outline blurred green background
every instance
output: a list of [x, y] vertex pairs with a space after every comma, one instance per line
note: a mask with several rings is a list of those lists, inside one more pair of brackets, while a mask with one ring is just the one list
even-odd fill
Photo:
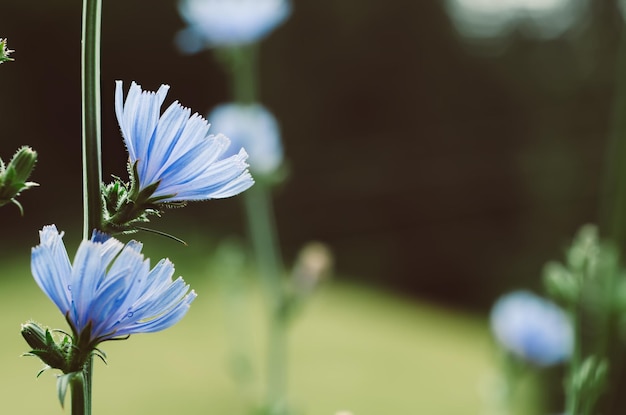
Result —
[[[506, 288], [537, 283], [538, 271], [546, 259], [558, 256], [564, 244], [583, 222], [595, 221], [605, 144], [610, 126], [617, 43], [623, 21], [617, 9], [617, 1], [589, 2], [588, 10], [566, 34], [553, 39], [537, 39], [519, 28], [500, 40], [468, 41], [457, 31], [444, 1], [407, 1], [294, 1], [294, 15], [261, 44], [261, 98], [280, 120], [291, 173], [289, 181], [276, 191], [276, 207], [282, 245], [288, 260], [307, 239], [327, 241], [337, 253], [339, 274], [445, 302], [484, 309]], [[16, 61], [2, 66], [0, 111], [3, 131], [0, 153], [7, 158], [19, 144], [31, 144], [42, 154], [34, 178], [42, 187], [22, 197], [28, 215], [20, 219], [7, 212], [0, 218], [2, 228], [33, 243], [42, 224], [54, 222], [63, 230], [80, 224], [80, 5], [75, 1], [28, 2], [4, 0], [0, 17], [1, 36], [8, 37]], [[125, 153], [113, 111], [114, 80], [136, 81], [149, 90], [167, 82], [172, 86], [167, 102], [176, 99], [202, 114], [229, 98], [226, 74], [209, 52], [184, 57], [173, 47], [173, 35], [184, 27], [173, 0], [103, 2], [102, 62], [104, 176], [124, 174]], [[228, 200], [193, 205], [183, 211], [171, 211], [156, 227], [167, 230], [177, 229], [176, 220], [205, 223], [188, 230], [215, 235], [242, 231], [239, 201]]]
[[[317, 387], [329, 386], [328, 371], [342, 370], [354, 377], [342, 379], [343, 396], [355, 415], [391, 413], [400, 395], [414, 402], [410, 391], [426, 387], [414, 375], [421, 370], [422, 344], [435, 339], [429, 353], [442, 352], [441, 385], [476, 398], [481, 371], [493, 363], [483, 315], [500, 293], [518, 287], [540, 288], [540, 269], [547, 260], [558, 257], [580, 224], [597, 221], [607, 139], [612, 125], [617, 46], [624, 22], [616, 1], [566, 0], [549, 4], [573, 4], [545, 24], [572, 23], [556, 35], [542, 36], [529, 15], [489, 38], [466, 37], [447, 1], [295, 0], [293, 16], [261, 44], [261, 99], [280, 119], [290, 170], [289, 180], [275, 191], [276, 213], [282, 247], [288, 266], [303, 243], [315, 239], [328, 243], [336, 255], [336, 279], [306, 311], [294, 335], [294, 358], [299, 359], [293, 392], [319, 414], [341, 409], [341, 399], [333, 400], [330, 391], [307, 384], [308, 370]], [[70, 247], [79, 239], [82, 220], [80, 142], [80, 1], [39, 1], [3, 0], [0, 16], [0, 36], [8, 38], [15, 60], [0, 67], [1, 156], [6, 160], [20, 144], [30, 144], [41, 154], [33, 179], [42, 185], [20, 197], [27, 213], [21, 219], [17, 210], [6, 206], [0, 215], [1, 253], [15, 265], [1, 277], [5, 333], [12, 333], [19, 323], [31, 317], [50, 325], [56, 312], [28, 277], [28, 247], [35, 245], [41, 225], [53, 223], [66, 232]], [[164, 82], [172, 85], [167, 102], [176, 99], [202, 114], [229, 98], [226, 74], [209, 52], [184, 57], [174, 47], [172, 38], [184, 25], [172, 0], [104, 1], [102, 45], [103, 151], [104, 176], [125, 174], [125, 152], [113, 111], [114, 80], [133, 81], [152, 91]], [[190, 205], [153, 222], [153, 227], [197, 243], [186, 251], [168, 240], [154, 238], [155, 254], [172, 258], [179, 271], [210, 299], [215, 294], [204, 269], [221, 237], [245, 234], [240, 203], [237, 198]], [[112, 368], [97, 370], [98, 376], [133, 376], [139, 384], [145, 375], [120, 366], [137, 362], [140, 350], [157, 341], [180, 353], [180, 364], [192, 367], [196, 390], [189, 386], [169, 392], [177, 398], [226, 387], [222, 384], [212, 389], [207, 372], [222, 373], [214, 350], [225, 350], [218, 323], [204, 320], [206, 315], [215, 316], [216, 299], [194, 308], [177, 334], [193, 338], [196, 357], [178, 343], [174, 332], [130, 340], [138, 354], [112, 357]], [[360, 357], [371, 363], [379, 346], [383, 355], [415, 360], [415, 367], [378, 372], [370, 382]], [[11, 371], [29, 379], [10, 386], [37, 385], [54, 401], [50, 379], [30, 383], [38, 365], [12, 361]], [[342, 328], [354, 318], [362, 322], [353, 326], [363, 355], [342, 349]], [[387, 377], [399, 389], [376, 402], [359, 399], [378, 397], [355, 392], [370, 388], [385, 390]], [[339, 370], [320, 364], [328, 357], [325, 348], [345, 351], [332, 361], [346, 366]], [[433, 409], [453, 402], [435, 396], [429, 414], [460, 413], [454, 409]], [[134, 393], [128, 389], [128, 397], [112, 404], [164, 395], [162, 391]], [[461, 344], [462, 364], [440, 348]], [[217, 413], [230, 413], [237, 401], [225, 398], [233, 390], [215, 393], [229, 403]], [[404, 404], [396, 413], [417, 413], [421, 407]], [[121, 344], [105, 345], [112, 355], [122, 354]], [[146, 359], [142, 372], [159, 364]], [[16, 339], [14, 356], [25, 349]], [[148, 347], [155, 359], [162, 347]], [[423, 301], [439, 306], [421, 310]], [[452, 318], [441, 307], [457, 310]], [[494, 26], [492, 18], [477, 23]]]

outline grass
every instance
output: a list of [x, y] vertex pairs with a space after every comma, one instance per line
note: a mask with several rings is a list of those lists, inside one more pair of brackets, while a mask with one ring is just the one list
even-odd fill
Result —
[[[423, 414], [433, 415], [482, 414], [485, 403], [485, 386], [494, 372], [495, 361], [486, 322], [480, 318], [402, 299], [366, 287], [330, 282], [319, 290], [297, 319], [290, 337], [290, 402], [300, 415], [332, 415], [341, 410], [350, 410], [356, 415], [398, 414], [402, 415]], [[125, 341], [103, 343], [101, 347], [108, 355], [108, 365], [96, 362], [94, 390], [94, 414], [245, 414], [249, 403], [261, 392], [261, 369], [255, 365], [246, 395], [238, 389], [230, 368], [233, 333], [239, 333], [255, 364], [263, 361], [263, 337], [262, 302], [253, 284], [246, 284], [240, 298], [240, 319], [236, 321], [226, 312], [228, 304], [216, 279], [204, 278], [204, 265], [198, 264], [188, 270], [196, 274], [188, 278], [200, 296], [180, 324], [161, 333], [137, 335]], [[32, 319], [52, 327], [67, 328], [60, 313], [38, 288], [29, 274], [29, 259], [27, 255], [5, 260], [0, 293], [0, 329], [4, 335], [0, 357], [2, 413], [19, 414], [45, 413], [56, 414], [69, 413], [68, 409], [62, 410], [56, 398], [54, 373], [49, 370], [36, 379], [35, 375], [42, 365], [35, 357], [19, 357], [28, 347], [19, 334], [19, 324]], [[520, 413], [533, 413], [533, 400], [525, 399], [526, 405]]]

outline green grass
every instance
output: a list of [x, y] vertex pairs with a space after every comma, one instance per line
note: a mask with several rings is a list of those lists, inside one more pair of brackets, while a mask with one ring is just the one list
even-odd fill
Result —
[[[398, 298], [368, 288], [332, 282], [321, 288], [298, 317], [290, 337], [290, 402], [301, 414], [332, 415], [339, 410], [351, 410], [355, 415], [484, 414], [485, 385], [494, 372], [495, 359], [485, 320], [480, 318]], [[241, 319], [236, 323], [226, 313], [224, 298], [216, 281], [202, 275], [188, 277], [199, 294], [189, 313], [179, 325], [160, 333], [137, 335], [125, 341], [103, 343], [100, 347], [108, 354], [108, 367], [98, 360], [95, 367], [94, 398], [94, 414], [209, 414], [224, 415], [245, 414], [248, 402], [234, 382], [228, 364], [232, 337], [229, 333], [238, 332], [252, 352], [254, 363], [263, 362], [263, 337], [262, 301], [251, 284], [242, 294]], [[36, 379], [35, 375], [42, 365], [36, 358], [20, 356], [28, 347], [19, 334], [19, 324], [31, 319], [53, 327], [67, 328], [58, 311], [38, 288], [30, 276], [28, 258], [26, 254], [5, 262], [0, 294], [0, 329], [4, 335], [0, 364], [4, 375], [0, 377], [1, 414], [70, 413], [61, 409], [56, 398], [54, 373], [49, 370]], [[259, 368], [255, 366], [251, 395], [261, 392]], [[532, 403], [528, 403], [523, 413], [531, 413]], [[196, 274], [203, 274], [201, 266], [196, 266]]]

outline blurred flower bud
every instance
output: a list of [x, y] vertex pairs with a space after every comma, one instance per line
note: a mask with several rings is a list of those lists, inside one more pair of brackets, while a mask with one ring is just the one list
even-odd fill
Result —
[[519, 358], [540, 366], [547, 366], [563, 362], [570, 357], [573, 347], [573, 327], [566, 313], [553, 303], [527, 291], [516, 291], [503, 296], [497, 301], [492, 309], [490, 318], [492, 331], [499, 343], [508, 351]]
[[7, 40], [2, 38], [0, 38], [0, 64], [9, 61], [13, 61], [14, 59], [9, 57], [10, 53], [14, 52], [14, 51], [7, 48]]
[[571, 305], [577, 303], [581, 293], [581, 281], [576, 279], [574, 275], [566, 268], [561, 263], [553, 261], [546, 264], [543, 271], [544, 284], [548, 295], [560, 303]]
[[15, 203], [23, 214], [23, 209], [19, 203], [15, 198], [23, 191], [39, 185], [36, 183], [26, 181], [30, 175], [34, 167], [37, 160], [37, 153], [28, 146], [24, 146], [17, 151], [7, 166], [0, 159], [0, 207], [10, 202]]
[[567, 253], [567, 264], [573, 272], [584, 272], [591, 268], [593, 268], [599, 252], [599, 243], [598, 230], [595, 225], [584, 225], [577, 233], [571, 246]]
[[310, 294], [321, 281], [329, 276], [332, 270], [333, 264], [333, 258], [331, 250], [324, 244], [320, 242], [310, 242], [303, 247], [299, 253], [293, 269], [293, 281], [296, 294], [301, 297], [305, 297]]

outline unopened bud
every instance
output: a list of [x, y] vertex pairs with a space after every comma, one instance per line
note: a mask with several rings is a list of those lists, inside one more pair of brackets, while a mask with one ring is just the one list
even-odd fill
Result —
[[0, 160], [0, 206], [11, 202], [15, 204], [22, 210], [21, 206], [15, 198], [24, 190], [37, 186], [37, 183], [26, 181], [32, 172], [37, 160], [37, 153], [29, 147], [25, 146], [19, 149], [12, 158], [6, 167]]
[[21, 334], [32, 349], [31, 351], [25, 354], [26, 355], [39, 357], [43, 362], [51, 368], [61, 369], [64, 373], [67, 368], [68, 354], [71, 348], [70, 340], [66, 335], [60, 345], [56, 343], [49, 329], [44, 329], [34, 322], [29, 322], [22, 325]]
[[333, 258], [331, 250], [325, 244], [318, 242], [310, 242], [302, 248], [299, 254], [293, 270], [294, 283], [297, 290], [302, 293], [308, 293], [318, 285], [320, 281], [326, 278], [330, 275], [333, 265]]
[[571, 272], [560, 263], [556, 262], [550, 262], [545, 265], [543, 272], [544, 285], [548, 294], [559, 303], [569, 305], [576, 304], [579, 298], [581, 290], [581, 281], [577, 280]]

